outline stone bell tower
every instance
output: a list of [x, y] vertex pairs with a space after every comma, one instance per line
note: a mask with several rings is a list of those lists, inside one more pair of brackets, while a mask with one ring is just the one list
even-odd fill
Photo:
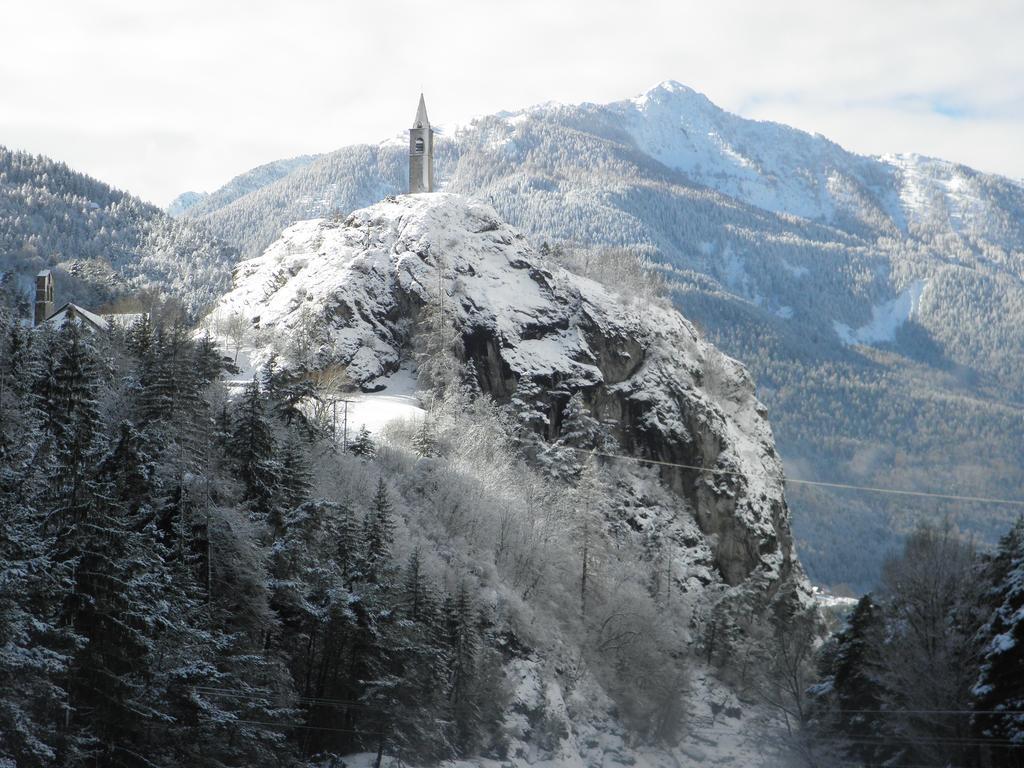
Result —
[[35, 284], [35, 302], [33, 320], [33, 325], [38, 325], [44, 322], [53, 313], [54, 303], [54, 283], [53, 276], [50, 270], [43, 270], [37, 274]]
[[434, 188], [433, 153], [433, 131], [430, 126], [423, 96], [421, 93], [413, 127], [409, 131], [409, 193], [417, 193], [432, 192]]

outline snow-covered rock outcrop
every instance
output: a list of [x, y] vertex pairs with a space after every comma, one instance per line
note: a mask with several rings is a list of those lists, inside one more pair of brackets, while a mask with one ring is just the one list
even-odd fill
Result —
[[292, 226], [261, 256], [238, 264], [233, 287], [213, 312], [221, 316], [244, 317], [256, 331], [257, 352], [280, 351], [284, 363], [298, 364], [292, 339], [305, 337], [306, 366], [344, 366], [350, 379], [367, 391], [380, 387], [406, 357], [413, 321], [425, 304], [437, 301], [439, 288], [484, 391], [506, 403], [527, 380], [540, 389], [549, 409], [547, 439], [556, 436], [567, 392], [581, 391], [594, 416], [612, 425], [623, 454], [714, 471], [659, 465], [663, 482], [676, 493], [682, 517], [692, 516], [695, 551], [703, 551], [726, 584], [736, 585], [752, 579], [772, 592], [784, 583], [804, 582], [795, 558], [781, 479], [783, 473], [763, 406], [757, 401], [746, 369], [701, 340], [691, 324], [672, 308], [620, 299], [600, 285], [549, 264], [517, 231], [502, 222], [490, 207], [456, 195], [434, 194], [393, 198], [351, 214], [344, 220], [310, 220]]

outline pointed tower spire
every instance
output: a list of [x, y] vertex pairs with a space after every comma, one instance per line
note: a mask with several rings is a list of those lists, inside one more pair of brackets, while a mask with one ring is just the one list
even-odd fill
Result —
[[434, 185], [433, 162], [433, 133], [427, 114], [424, 97], [421, 92], [413, 127], [409, 129], [409, 193], [416, 193], [432, 192]]
[[427, 114], [424, 97], [421, 92], [415, 118], [414, 119], [414, 128], [422, 128], [429, 127], [429, 120]]

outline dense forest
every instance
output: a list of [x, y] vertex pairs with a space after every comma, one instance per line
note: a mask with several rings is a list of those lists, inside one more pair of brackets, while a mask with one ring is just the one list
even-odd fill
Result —
[[[533, 436], [517, 443], [507, 413], [446, 375], [427, 420], [397, 426], [383, 440], [361, 432], [345, 452], [299, 402], [311, 395], [311, 383], [270, 365], [231, 398], [220, 380], [228, 363], [206, 338], [191, 340], [179, 326], [153, 321], [97, 338], [71, 323], [58, 330], [30, 331], [4, 322], [0, 406], [0, 764], [14, 766], [297, 765], [317, 756], [376, 750], [424, 765], [457, 756], [511, 757], [515, 744], [532, 743], [553, 755], [570, 726], [542, 703], [523, 702], [511, 671], [559, 631], [582, 639], [576, 686], [596, 676], [636, 741], [672, 744], [700, 722], [684, 722], [690, 674], [707, 668], [735, 690], [744, 707], [767, 707], [786, 724], [780, 741], [812, 765], [913, 763], [917, 765], [1017, 765], [1023, 690], [1018, 676], [1024, 524], [1017, 523], [994, 551], [979, 550], [949, 525], [918, 528], [886, 566], [878, 592], [863, 597], [843, 627], [822, 645], [822, 619], [750, 590], [694, 602], [663, 578], [655, 558], [630, 580], [630, 564], [613, 559], [619, 515], [609, 470], [580, 460], [571, 448], [605, 438], [576, 398], [567, 409], [562, 439], [546, 449]], [[514, 477], [530, 516], [488, 509], [487, 497]], [[513, 456], [527, 447], [544, 455], [538, 470], [526, 470]], [[516, 606], [492, 596], [508, 580], [519, 596]], [[426, 370], [452, 370], [428, 366], [429, 345], [417, 351]]]
[[70, 322], [59, 329], [28, 330], [3, 317], [0, 384], [0, 764], [13, 766], [294, 765], [318, 755], [376, 751], [425, 764], [460, 756], [506, 756], [513, 743], [554, 754], [568, 732], [567, 714], [523, 695], [511, 670], [537, 666], [536, 654], [562, 633], [580, 643], [568, 687], [594, 685], [632, 739], [657, 744], [679, 738], [688, 654], [679, 645], [688, 603], [654, 580], [646, 565], [616, 558], [611, 477], [574, 451], [599, 437], [577, 398], [564, 419], [565, 433], [538, 470], [522, 465], [510, 414], [451, 378], [421, 424], [397, 424], [385, 438], [361, 433], [343, 450], [310, 403], [315, 384], [269, 364], [239, 392], [229, 393], [220, 376], [230, 365], [206, 338], [193, 339], [173, 320], [150, 319], [99, 337]]
[[[469, 574], [439, 573], [435, 556], [394, 544], [406, 509], [385, 477], [395, 468], [373, 464], [374, 443], [364, 434], [344, 457], [329, 451], [312, 462], [324, 446], [319, 430], [295, 406], [307, 389], [269, 370], [232, 401], [216, 383], [226, 363], [207, 341], [190, 341], [181, 328], [141, 323], [124, 334], [96, 339], [72, 323], [55, 332], [27, 332], [5, 323], [0, 418], [0, 681], [0, 763], [15, 765], [278, 765], [299, 755], [377, 747], [430, 759], [499, 750], [498, 718], [505, 703], [495, 631]], [[347, 501], [323, 499], [317, 477], [342, 472]]]
[[70, 300], [95, 309], [147, 291], [155, 295], [171, 295], [194, 315], [227, 288], [237, 250], [214, 239], [203, 225], [190, 221], [173, 219], [156, 207], [47, 158], [0, 147], [0, 276], [22, 292], [22, 305], [31, 301], [31, 277], [43, 268], [56, 270], [58, 304]]

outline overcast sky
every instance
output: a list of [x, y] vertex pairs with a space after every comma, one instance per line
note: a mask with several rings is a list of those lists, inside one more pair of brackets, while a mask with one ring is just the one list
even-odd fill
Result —
[[422, 86], [432, 121], [442, 124], [546, 101], [609, 102], [634, 95], [668, 78], [691, 86], [722, 107], [747, 117], [776, 120], [822, 134], [857, 152], [915, 152], [938, 156], [1020, 179], [1024, 172], [1024, 2], [875, 0], [746, 2], [618, 0], [435, 0], [429, 3], [398, 0], [174, 0], [0, 0], [0, 145], [46, 154], [163, 206], [181, 190], [212, 190], [236, 174], [266, 161], [387, 138], [410, 124]]

